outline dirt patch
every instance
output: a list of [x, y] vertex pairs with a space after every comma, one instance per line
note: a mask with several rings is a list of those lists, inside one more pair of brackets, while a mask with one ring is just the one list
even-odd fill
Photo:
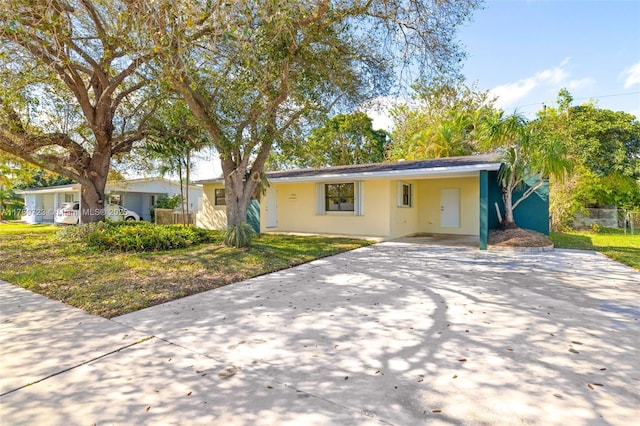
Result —
[[516, 229], [500, 230], [491, 230], [489, 234], [488, 243], [490, 245], [505, 247], [546, 247], [553, 244], [551, 240], [545, 235], [534, 231], [517, 228]]

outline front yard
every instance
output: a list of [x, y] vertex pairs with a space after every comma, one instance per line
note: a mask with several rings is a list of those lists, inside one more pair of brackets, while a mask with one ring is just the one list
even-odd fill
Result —
[[250, 249], [231, 249], [222, 244], [223, 232], [212, 231], [213, 243], [200, 245], [196, 247], [171, 251], [138, 253], [104, 252], [81, 243], [62, 242], [57, 237], [58, 228], [51, 225], [0, 224], [0, 279], [77, 307], [94, 314], [109, 318], [274, 271], [286, 268], [318, 258], [368, 245], [370, 241], [356, 239], [303, 236], [259, 235]]
[[[213, 242], [190, 248], [170, 251], [138, 253], [104, 252], [81, 243], [63, 242], [57, 236], [59, 228], [47, 225], [27, 225], [3, 222], [0, 226], [0, 279], [83, 309], [88, 312], [109, 318], [274, 271], [283, 269], [318, 258], [354, 249], [372, 243], [366, 240], [312, 236], [259, 235], [250, 249], [231, 249], [222, 244], [223, 232], [212, 231]], [[610, 231], [605, 233], [578, 232], [566, 233], [552, 233], [550, 237], [557, 248], [596, 250], [618, 261], [640, 270], [640, 235], [625, 235], [619, 232]]]
[[553, 241], [556, 248], [578, 249], [585, 250], [594, 250], [602, 253], [615, 260], [628, 265], [636, 269], [640, 270], [640, 234], [632, 235], [619, 230], [611, 230], [607, 229], [600, 232], [575, 231], [559, 233], [560, 232], [552, 232], [549, 238]]

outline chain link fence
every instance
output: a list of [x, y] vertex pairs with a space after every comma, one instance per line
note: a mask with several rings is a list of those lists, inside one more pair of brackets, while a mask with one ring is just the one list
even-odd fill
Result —
[[573, 222], [573, 228], [578, 229], [611, 228], [616, 228], [621, 229], [632, 234], [640, 234], [640, 211], [636, 210], [627, 210], [614, 208], [587, 208], [575, 214]]
[[628, 231], [632, 234], [636, 234], [636, 233], [640, 234], [640, 211], [624, 211], [623, 222], [623, 226], [626, 234]]

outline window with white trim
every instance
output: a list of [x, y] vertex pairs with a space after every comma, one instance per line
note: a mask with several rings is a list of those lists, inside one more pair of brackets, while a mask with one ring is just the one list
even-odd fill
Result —
[[405, 182], [398, 182], [398, 207], [413, 207], [413, 185], [409, 183]]
[[215, 198], [214, 203], [217, 207], [218, 206], [226, 205], [226, 198], [225, 189], [215, 189], [214, 194], [214, 198]]
[[363, 183], [359, 181], [354, 182], [322, 183], [316, 183], [316, 213], [320, 215], [324, 215], [328, 213], [338, 213], [342, 212], [349, 213], [351, 212], [357, 216], [363, 215]]
[[325, 211], [354, 211], [354, 183], [332, 183], [330, 184], [325, 184]]

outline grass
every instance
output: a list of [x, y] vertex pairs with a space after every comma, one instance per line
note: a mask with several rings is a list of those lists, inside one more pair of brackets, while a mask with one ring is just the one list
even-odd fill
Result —
[[581, 231], [563, 232], [552, 232], [549, 238], [553, 241], [556, 248], [560, 248], [590, 250], [598, 251], [615, 260], [640, 270], [640, 234], [631, 235], [630, 233], [624, 234], [623, 230], [607, 229], [600, 232]]
[[109, 318], [267, 273], [287, 268], [319, 258], [368, 245], [371, 241], [343, 238], [330, 238], [315, 236], [291, 236], [264, 234], [256, 237], [252, 246], [247, 249], [233, 249], [222, 245], [223, 231], [212, 231], [213, 243], [178, 250], [140, 253], [104, 252], [81, 243], [62, 242], [57, 238], [58, 228], [48, 225], [28, 225], [12, 223], [0, 223], [0, 279], [104, 317]]

